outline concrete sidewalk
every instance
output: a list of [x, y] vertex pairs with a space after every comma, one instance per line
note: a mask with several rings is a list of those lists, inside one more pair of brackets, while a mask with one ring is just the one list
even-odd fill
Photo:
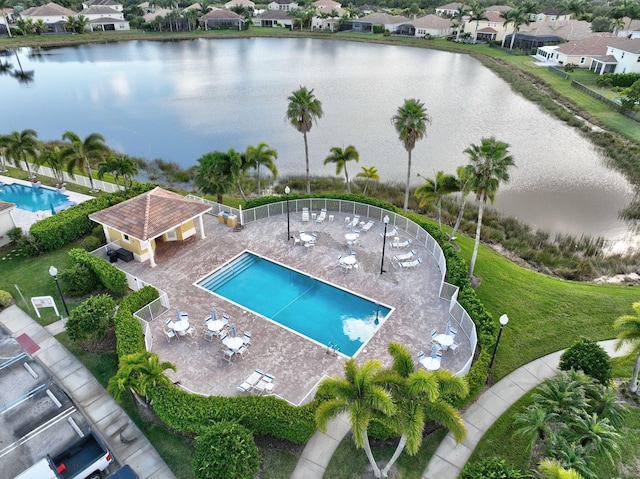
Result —
[[0, 323], [14, 338], [24, 333], [40, 347], [31, 356], [39, 361], [59, 383], [87, 418], [93, 428], [107, 443], [112, 454], [123, 464], [129, 464], [141, 479], [156, 478], [175, 479], [174, 475], [147, 439], [117, 403], [97, 381], [89, 371], [64, 347], [53, 336], [64, 329], [60, 321], [44, 328], [18, 307], [14, 305], [0, 312]]

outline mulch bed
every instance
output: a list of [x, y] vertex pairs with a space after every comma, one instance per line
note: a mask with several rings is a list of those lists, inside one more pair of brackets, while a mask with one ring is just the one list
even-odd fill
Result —
[[111, 326], [107, 331], [103, 339], [99, 339], [85, 340], [80, 343], [80, 347], [85, 351], [94, 354], [113, 352], [117, 351], [116, 350], [116, 343], [115, 326]]

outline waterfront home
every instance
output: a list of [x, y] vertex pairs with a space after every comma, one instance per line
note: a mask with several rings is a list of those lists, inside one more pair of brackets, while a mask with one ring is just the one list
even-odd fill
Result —
[[226, 9], [212, 8], [211, 10], [201, 17], [199, 19], [200, 24], [206, 27], [206, 29], [231, 28], [240, 30], [244, 24], [244, 17]]
[[593, 59], [605, 60], [609, 46], [618, 44], [628, 40], [606, 32], [599, 33], [594, 33], [583, 39], [571, 41], [557, 45], [549, 45], [538, 47], [535, 56], [540, 59], [556, 63], [560, 66], [572, 64], [582, 68], [591, 68]]
[[513, 32], [513, 23], [504, 24], [505, 20], [499, 11], [485, 11], [485, 18], [478, 20], [471, 20], [465, 23], [464, 28], [464, 33], [469, 34], [471, 38], [475, 38], [479, 42], [502, 41], [505, 35], [507, 35]]
[[67, 21], [68, 18], [75, 17], [78, 13], [74, 11], [53, 2], [50, 2], [44, 5], [29, 8], [24, 10], [20, 13], [20, 17], [24, 19], [30, 19], [36, 22], [42, 20], [48, 25], [49, 29], [55, 32], [64, 32], [65, 30], [64, 25]]
[[90, 22], [89, 26], [91, 31], [97, 30], [108, 31], [115, 31], [130, 30], [130, 26], [129, 21], [125, 20], [123, 11], [115, 9], [111, 6], [92, 5], [84, 8], [81, 12], [81, 14], [88, 18]]
[[382, 25], [386, 31], [394, 33], [401, 24], [409, 22], [409, 18], [403, 16], [384, 13], [375, 13], [356, 19], [351, 19], [343, 22], [340, 28], [341, 31], [348, 31], [348, 30], [365, 33], [373, 33], [373, 25]]
[[[569, 21], [549, 22], [533, 22], [529, 25], [521, 25], [520, 30], [516, 35], [513, 47], [527, 51], [546, 45], [557, 44], [567, 41], [578, 40], [586, 38], [592, 34], [590, 23], [584, 21], [568, 20]], [[508, 34], [505, 40], [506, 44], [510, 44], [510, 38]]]
[[606, 52], [606, 57], [599, 59], [593, 59], [590, 69], [591, 70], [600, 74], [605, 73], [640, 73], [640, 38], [630, 39], [626, 39], [621, 42], [609, 45]]
[[396, 34], [401, 35], [410, 36], [418, 38], [442, 38], [452, 35], [454, 30], [453, 23], [450, 19], [441, 17], [437, 15], [430, 14], [413, 20], [411, 20], [398, 26], [396, 30]]
[[268, 10], [255, 16], [253, 20], [254, 25], [264, 27], [282, 27], [292, 29], [294, 20], [288, 12], [283, 10]]

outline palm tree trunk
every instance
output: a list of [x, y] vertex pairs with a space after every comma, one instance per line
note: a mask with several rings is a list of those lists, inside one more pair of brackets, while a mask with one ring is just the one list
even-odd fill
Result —
[[638, 376], [640, 369], [640, 353], [636, 359], [633, 369], [631, 378], [629, 386], [629, 392], [633, 394], [638, 394]]
[[31, 170], [30, 165], [27, 158], [23, 154], [23, 160], [26, 166], [28, 172], [29, 178], [33, 178], [34, 176]]
[[441, 230], [441, 198], [438, 198], [437, 202], [436, 200], [437, 213], [437, 217], [439, 230]]
[[351, 193], [350, 184], [349, 178], [346, 166], [345, 164], [345, 173], [347, 188], [348, 193]]
[[411, 164], [412, 154], [411, 156], [412, 150], [408, 150], [408, 160], [407, 177], [406, 182], [404, 202], [403, 211], [406, 213], [408, 209], [409, 196], [410, 180]]
[[402, 435], [399, 442], [397, 447], [393, 455], [387, 464], [381, 472], [382, 477], [387, 477], [390, 469], [396, 461], [404, 449], [407, 441], [407, 435]]
[[242, 198], [246, 203], [247, 199], [246, 196], [240, 184], [240, 181], [237, 181], [236, 183]]
[[306, 132], [303, 132], [304, 143], [305, 147], [306, 169], [306, 186], [307, 194], [309, 195], [311, 194], [310, 185], [309, 158], [308, 151], [308, 145]]
[[375, 458], [374, 458], [371, 450], [367, 433], [365, 431], [364, 436], [364, 447], [365, 453], [369, 461], [373, 471], [374, 477], [379, 478], [381, 477], [381, 472], [379, 468], [376, 463]]
[[513, 31], [510, 45], [510, 50], [513, 50], [513, 46], [514, 44], [516, 31], [515, 30], [515, 26]]
[[257, 163], [257, 169], [256, 167], [257, 177], [257, 183], [258, 195], [261, 196], [261, 187], [260, 168], [260, 163]]
[[90, 193], [93, 193], [97, 191], [97, 189], [95, 187], [93, 177], [92, 177], [90, 164], [86, 161], [85, 165], [90, 183], [91, 187], [90, 189]]
[[478, 215], [476, 233], [473, 252], [470, 263], [469, 278], [472, 278], [477, 257], [479, 246], [483, 212], [485, 203], [484, 201], [480, 203], [478, 211]]
[[454, 227], [449, 236], [450, 240], [454, 238], [457, 231], [461, 222], [466, 204], [467, 195], [463, 195], [462, 201], [456, 221]]

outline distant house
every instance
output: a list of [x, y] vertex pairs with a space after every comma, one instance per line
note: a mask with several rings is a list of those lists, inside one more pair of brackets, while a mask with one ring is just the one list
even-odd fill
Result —
[[452, 17], [455, 16], [461, 6], [467, 11], [471, 11], [471, 6], [458, 2], [454, 2], [438, 7], [436, 7], [435, 11], [436, 15]]
[[535, 15], [535, 22], [548, 22], [567, 21], [571, 19], [571, 13], [563, 13], [552, 6], [545, 8]]
[[[529, 50], [546, 45], [558, 44], [568, 41], [577, 40], [581, 40], [592, 35], [590, 23], [584, 21], [568, 20], [569, 21], [547, 22], [533, 22], [529, 25], [522, 25], [514, 40], [514, 48], [525, 50]], [[510, 36], [506, 36], [505, 42], [510, 44]]]
[[363, 15], [367, 15], [381, 11], [379, 7], [371, 5], [363, 5], [359, 7], [358, 6], [358, 11]]
[[151, 267], [155, 267], [155, 252], [157, 248], [157, 243], [182, 242], [196, 234], [196, 220], [201, 239], [205, 238], [202, 215], [211, 210], [210, 206], [158, 187], [157, 188], [105, 209], [89, 215], [90, 220], [102, 225], [108, 243], [118, 241], [121, 247], [133, 253], [134, 259], [141, 262], [149, 261]]
[[332, 31], [337, 30], [337, 24], [346, 12], [345, 10], [341, 8], [337, 2], [333, 2], [333, 0], [318, 0], [318, 2], [314, 2], [313, 6], [317, 3], [323, 3], [324, 7], [316, 7], [317, 14], [312, 18], [311, 25], [312, 29], [323, 30], [328, 30]]
[[123, 12], [123, 5], [115, 0], [84, 0], [82, 4], [83, 9], [87, 9], [91, 7], [96, 7], [98, 6], [111, 8], [119, 12]]
[[293, 0], [272, 0], [268, 5], [268, 10], [275, 10], [290, 11], [299, 8], [298, 3]]
[[244, 24], [245, 19], [244, 17], [233, 12], [225, 9], [214, 8], [201, 17], [200, 17], [199, 22], [207, 29], [236, 29], [240, 30]]
[[399, 25], [408, 22], [411, 20], [404, 16], [392, 15], [385, 13], [375, 13], [356, 19], [347, 20], [341, 24], [340, 31], [350, 31], [368, 33], [373, 33], [373, 25], [382, 25], [385, 29], [392, 33], [394, 33]]
[[8, 232], [12, 229], [16, 227], [13, 217], [10, 212], [16, 208], [16, 204], [2, 201], [0, 201], [0, 247], [5, 245], [11, 242], [11, 240], [8, 236]]
[[640, 38], [635, 38], [616, 43], [608, 46], [605, 57], [598, 59], [594, 58], [591, 64], [590, 70], [600, 74], [607, 73], [640, 73]]
[[513, 23], [504, 24], [505, 20], [499, 11], [486, 11], [484, 19], [469, 21], [464, 24], [464, 33], [469, 34], [473, 38], [480, 42], [501, 41], [507, 35], [513, 31]]
[[164, 17], [171, 13], [171, 9], [160, 8], [148, 7], [147, 12], [143, 16], [144, 21], [148, 23], [152, 22], [160, 17]]
[[109, 6], [89, 6], [83, 9], [80, 13], [88, 18], [90, 22], [90, 30], [117, 31], [130, 30], [130, 26], [128, 21], [124, 19], [124, 14], [121, 10], [117, 10]]
[[398, 26], [395, 33], [398, 35], [404, 35], [419, 38], [423, 38], [427, 37], [434, 38], [442, 38], [447, 37], [453, 34], [453, 23], [450, 19], [431, 14], [409, 21]]
[[493, 11], [495, 12], [504, 13], [514, 8], [514, 7], [509, 6], [505, 5], [491, 5], [493, 6], [486, 7], [485, 11]]
[[594, 33], [583, 39], [571, 41], [557, 45], [550, 45], [538, 47], [535, 56], [540, 59], [557, 63], [559, 65], [567, 65], [571, 64], [576, 65], [581, 68], [590, 68], [593, 60], [597, 59], [606, 61], [608, 46], [613, 45], [628, 41], [626, 39], [617, 37], [609, 33]]
[[312, 4], [318, 11], [322, 11], [329, 12], [334, 9], [341, 9], [342, 5], [334, 0], [315, 0]]
[[294, 19], [290, 15], [288, 12], [281, 10], [268, 10], [252, 18], [254, 25], [264, 27], [283, 27], [291, 29], [293, 28]]
[[223, 5], [227, 9], [232, 9], [233, 7], [237, 7], [239, 6], [248, 8], [255, 9], [255, 4], [253, 1], [249, 0], [230, 0]]
[[21, 18], [26, 19], [30, 19], [36, 22], [42, 20], [48, 25], [50, 29], [56, 32], [64, 32], [65, 30], [64, 25], [69, 18], [75, 17], [78, 13], [74, 11], [50, 1], [49, 3], [37, 7], [33, 7], [23, 10], [20, 14]]

